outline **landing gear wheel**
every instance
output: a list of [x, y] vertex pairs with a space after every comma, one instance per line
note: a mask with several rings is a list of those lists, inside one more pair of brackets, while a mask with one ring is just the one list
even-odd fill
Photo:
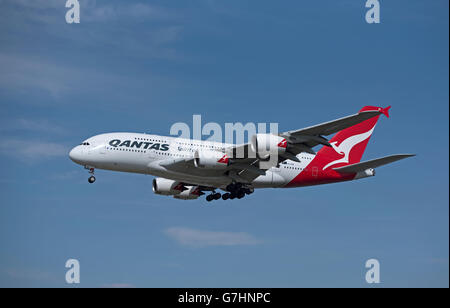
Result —
[[217, 193], [213, 194], [214, 201], [215, 200], [219, 200], [221, 198], [221, 194], [220, 193]]
[[239, 190], [237, 194], [237, 198], [240, 199], [244, 197], [245, 196], [245, 192], [241, 189], [242, 190]]
[[254, 189], [252, 188], [246, 188], [245, 191], [246, 194], [249, 195], [253, 193], [254, 191]]
[[231, 193], [229, 199], [231, 199], [232, 200], [236, 198], [236, 195], [233, 193]]
[[222, 199], [225, 200], [229, 199], [230, 197], [230, 193], [225, 193], [222, 195]]
[[210, 202], [211, 201], [214, 199], [213, 195], [209, 195], [207, 196], [206, 197], [206, 201]]
[[84, 166], [84, 168], [89, 170], [90, 177], [88, 178], [88, 182], [92, 184], [93, 183], [94, 183], [96, 179], [94, 175], [95, 169], [92, 167], [88, 166]]

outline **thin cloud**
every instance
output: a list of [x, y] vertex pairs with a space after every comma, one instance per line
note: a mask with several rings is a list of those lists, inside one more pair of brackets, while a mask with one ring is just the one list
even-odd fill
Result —
[[23, 7], [30, 9], [53, 9], [65, 7], [65, 2], [60, 0], [9, 0], [5, 0], [5, 2], [8, 2], [18, 6]]
[[119, 5], [112, 5], [112, 4], [100, 6], [93, 6], [85, 10], [83, 19], [89, 22], [107, 22], [118, 19], [122, 20], [125, 18], [139, 19], [157, 21], [166, 20], [172, 18], [172, 15], [163, 8], [152, 5], [141, 3], [131, 3], [133, 4]]
[[[114, 73], [95, 70], [91, 68], [70, 66], [51, 62], [31, 56], [21, 54], [15, 55], [0, 52], [0, 66], [3, 70], [0, 76], [0, 89], [11, 90], [20, 90], [26, 93], [34, 93], [37, 89], [48, 93], [57, 103], [64, 104], [68, 95], [80, 95], [84, 94], [95, 95], [102, 95], [110, 89], [122, 88], [128, 99], [130, 94], [144, 88], [148, 91], [156, 91], [167, 85], [172, 86], [177, 82], [160, 76], [148, 75], [146, 79], [139, 79], [132, 75], [122, 75]], [[26, 103], [34, 104], [33, 100], [26, 101]]]
[[0, 86], [6, 88], [12, 87], [21, 89], [29, 87], [42, 89], [47, 91], [54, 97], [59, 97], [61, 93], [70, 89], [70, 81], [73, 77], [75, 70], [72, 71], [53, 64], [44, 63], [41, 61], [35, 60], [25, 57], [20, 57], [16, 55], [9, 55], [0, 53], [0, 66], [4, 69], [3, 73], [0, 77]]
[[11, 156], [20, 159], [30, 161], [40, 160], [38, 159], [52, 158], [66, 156], [68, 155], [69, 148], [64, 145], [57, 143], [51, 142], [47, 142], [32, 140], [11, 139], [7, 139], [2, 141], [0, 145], [0, 154]]
[[20, 129], [34, 131], [46, 132], [55, 133], [60, 133], [64, 131], [64, 129], [51, 123], [47, 120], [35, 120], [23, 119], [23, 118], [17, 120], [18, 128]]
[[[162, 7], [145, 3], [122, 3], [98, 5], [97, 1], [93, 0], [79, 0], [81, 15], [81, 22], [100, 23], [109, 22], [117, 20], [122, 21], [125, 19], [131, 20], [164, 21], [177, 18], [174, 14]], [[52, 24], [59, 21], [64, 21], [64, 15], [68, 9], [65, 6], [65, 1], [59, 0], [4, 0], [8, 7], [5, 7], [16, 16], [22, 16], [24, 19], [45, 24]]]
[[[149, 4], [144, 1], [135, 3], [113, 3], [101, 4], [94, 0], [80, 0], [81, 16], [81, 24], [87, 23], [99, 25], [92, 28], [87, 35], [76, 27], [68, 27], [64, 17], [66, 12], [65, 1], [57, 0], [48, 1], [42, 0], [33, 1], [19, 0], [6, 0], [0, 12], [0, 32], [5, 41], [15, 40], [18, 35], [26, 39], [30, 33], [34, 33], [38, 30], [45, 31], [45, 37], [65, 40], [70, 40], [70, 44], [77, 45], [90, 46], [90, 48], [104, 48], [113, 49], [120, 48], [122, 54], [143, 55], [159, 59], [176, 60], [182, 57], [171, 44], [179, 39], [182, 29], [181, 25], [183, 16], [172, 9]], [[41, 85], [50, 89], [57, 94], [59, 89], [54, 89], [54, 85], [46, 80], [44, 72], [37, 77], [42, 78]], [[128, 25], [145, 25], [142, 32], [137, 32], [133, 27], [123, 26], [124, 22]], [[9, 29], [3, 33], [1, 29]], [[160, 38], [166, 34], [166, 38]]]
[[57, 134], [63, 134], [67, 131], [62, 127], [56, 125], [45, 119], [30, 119], [20, 118], [16, 119], [4, 121], [0, 124], [0, 131], [25, 131], [42, 133]]
[[53, 282], [57, 281], [56, 276], [52, 273], [40, 270], [41, 269], [36, 269], [14, 268], [8, 268], [3, 270], [3, 271], [8, 277], [12, 279], [16, 279], [28, 281], [41, 282]]
[[244, 232], [222, 232], [199, 230], [182, 227], [172, 227], [165, 230], [166, 235], [173, 239], [180, 244], [184, 246], [198, 247], [211, 246], [225, 246], [248, 245], [255, 245], [261, 243], [260, 241], [249, 234]]

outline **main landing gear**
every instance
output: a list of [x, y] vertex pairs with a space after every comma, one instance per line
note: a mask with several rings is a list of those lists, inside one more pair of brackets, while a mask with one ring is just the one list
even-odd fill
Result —
[[249, 195], [253, 193], [254, 189], [243, 186], [241, 183], [231, 183], [233, 184], [229, 184], [226, 188], [227, 192], [223, 194], [212, 192], [210, 195], [206, 196], [206, 200], [209, 202], [213, 200], [217, 200], [221, 198], [224, 200], [228, 200], [228, 199], [232, 200], [236, 198], [238, 199], [242, 199], [245, 195]]
[[206, 196], [206, 200], [209, 202], [213, 200], [217, 200], [221, 198], [221, 194], [220, 193], [216, 193], [214, 192], [210, 194], [211, 195]]
[[92, 167], [85, 167], [85, 169], [89, 169], [89, 174], [92, 175], [88, 178], [88, 182], [92, 184], [93, 183], [94, 183], [96, 179], [94, 175], [94, 173], [95, 169]]
[[232, 200], [236, 198], [241, 199], [246, 195], [250, 195], [255, 191], [253, 190], [255, 189], [246, 187], [241, 183], [231, 183], [225, 188], [228, 192], [222, 195], [222, 199], [225, 200], [230, 199]]

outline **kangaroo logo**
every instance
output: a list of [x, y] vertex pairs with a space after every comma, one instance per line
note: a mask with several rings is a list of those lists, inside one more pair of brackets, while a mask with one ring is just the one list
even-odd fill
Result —
[[224, 155], [224, 156], [220, 158], [217, 162], [227, 164], [229, 163], [229, 159], [227, 155]]
[[287, 148], [287, 143], [286, 139], [284, 139], [280, 142], [279, 142], [277, 146], [283, 148]]
[[375, 128], [375, 124], [374, 127], [370, 130], [364, 133], [357, 135], [352, 136], [346, 139], [339, 144], [340, 145], [336, 147], [337, 141], [333, 142], [330, 143], [334, 150], [339, 154], [345, 156], [340, 159], [335, 160], [331, 162], [324, 166], [322, 170], [324, 170], [327, 168], [340, 163], [348, 163], [349, 161], [349, 157], [350, 153], [354, 146], [362, 142], [371, 136], [372, 133]]

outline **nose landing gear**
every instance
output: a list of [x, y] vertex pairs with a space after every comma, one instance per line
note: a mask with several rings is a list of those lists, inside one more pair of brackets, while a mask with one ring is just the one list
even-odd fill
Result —
[[93, 183], [94, 183], [96, 179], [94, 175], [94, 173], [95, 169], [92, 167], [87, 167], [86, 165], [85, 169], [89, 169], [89, 174], [90, 174], [92, 175], [88, 178], [88, 182], [92, 184]]

